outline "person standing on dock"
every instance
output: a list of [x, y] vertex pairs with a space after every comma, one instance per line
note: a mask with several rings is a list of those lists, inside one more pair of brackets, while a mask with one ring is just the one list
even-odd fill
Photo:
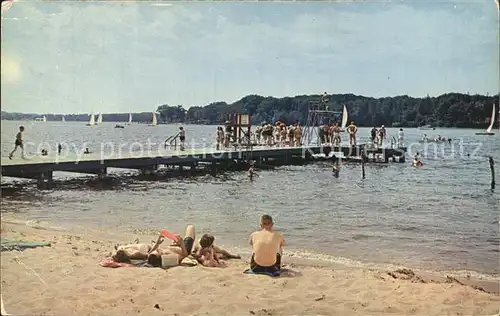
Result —
[[371, 130], [371, 141], [374, 145], [376, 142], [377, 138], [377, 134], [378, 132], [376, 127], [373, 127]]
[[295, 142], [295, 146], [301, 146], [302, 133], [302, 129], [299, 123], [297, 122], [294, 129]]
[[379, 130], [379, 146], [382, 147], [384, 139], [385, 139], [386, 135], [386, 130], [384, 125], [381, 125], [381, 128]]
[[358, 130], [356, 125], [355, 125], [353, 121], [352, 120], [350, 124], [347, 128], [349, 135], [349, 142], [351, 146], [356, 146], [356, 136], [357, 130]]
[[401, 127], [398, 133], [398, 148], [404, 147], [404, 133], [402, 128]]
[[332, 142], [334, 146], [340, 146], [341, 142], [341, 137], [340, 135], [341, 129], [338, 123], [335, 123], [335, 124], [332, 129], [333, 136], [332, 137]]
[[16, 151], [18, 147], [21, 148], [21, 154], [23, 159], [24, 157], [24, 149], [23, 145], [22, 134], [24, 131], [24, 126], [20, 126], [19, 129], [19, 131], [16, 136], [15, 142], [15, 146], [13, 150], [9, 155], [9, 159], [12, 159], [14, 152], [16, 152]]
[[220, 125], [218, 128], [217, 126], [216, 139], [216, 149], [218, 150], [222, 150], [224, 147], [224, 131], [222, 127]]
[[324, 93], [321, 98], [321, 101], [320, 102], [323, 107], [324, 105], [324, 109], [327, 110], [328, 110], [328, 106], [327, 106], [329, 99], [327, 93], [328, 92], [324, 92]]
[[326, 142], [325, 139], [325, 135], [324, 130], [325, 132], [325, 127], [324, 125], [320, 125], [318, 129], [319, 142], [321, 146], [322, 145]]
[[181, 151], [185, 150], [185, 130], [182, 126], [180, 127], [179, 128], [179, 134], [180, 145], [180, 149]]
[[226, 148], [230, 147], [231, 140], [232, 134], [232, 126], [230, 122], [228, 121], [226, 121], [225, 124], [225, 131], [224, 135], [225, 135], [224, 143], [224, 147], [226, 147]]

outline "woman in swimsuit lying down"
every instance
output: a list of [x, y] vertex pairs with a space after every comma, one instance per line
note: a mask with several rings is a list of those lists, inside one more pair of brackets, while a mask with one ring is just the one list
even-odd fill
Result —
[[150, 265], [154, 267], [158, 267], [167, 268], [180, 265], [183, 259], [189, 255], [193, 248], [195, 237], [195, 232], [193, 224], [186, 227], [185, 237], [183, 238], [176, 234], [176, 243], [164, 248], [158, 248], [163, 242], [164, 238], [161, 233], [154, 246], [146, 244], [131, 244], [118, 247], [116, 252], [112, 259], [117, 262], [130, 262], [130, 260], [147, 260]]

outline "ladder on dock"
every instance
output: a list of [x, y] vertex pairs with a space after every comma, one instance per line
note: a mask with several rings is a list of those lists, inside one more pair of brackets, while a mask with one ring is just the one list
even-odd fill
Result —
[[169, 136], [169, 137], [165, 140], [164, 145], [165, 150], [168, 146], [173, 147], [174, 147], [175, 150], [177, 146], [178, 132], [177, 134]]

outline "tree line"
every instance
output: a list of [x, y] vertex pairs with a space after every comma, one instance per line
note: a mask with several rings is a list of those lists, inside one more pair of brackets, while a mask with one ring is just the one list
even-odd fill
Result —
[[[333, 94], [327, 96], [328, 103], [319, 105], [320, 95], [303, 95], [279, 98], [256, 95], [248, 95], [233, 103], [215, 102], [201, 106], [192, 106], [186, 109], [181, 105], [174, 106], [166, 104], [160, 105], [157, 110], [158, 123], [223, 124], [231, 113], [249, 114], [253, 125], [280, 120], [290, 124], [298, 122], [304, 125], [307, 120], [310, 109], [326, 109], [340, 113], [329, 117], [323, 116], [323, 122], [334, 121], [339, 121], [343, 105], [347, 107], [349, 119], [354, 121], [358, 126], [372, 126], [415, 127], [423, 125], [430, 125], [438, 127], [457, 127], [484, 128], [489, 123], [494, 103], [498, 113], [499, 95], [491, 96], [454, 93], [449, 93], [434, 97], [428, 97], [417, 98], [404, 95], [402, 96], [374, 98], [350, 94]], [[19, 120], [33, 119], [42, 115], [1, 112], [1, 119]], [[103, 114], [103, 121], [122, 122], [128, 121], [128, 113]], [[132, 113], [133, 121], [148, 123], [152, 120], [152, 112]], [[65, 116], [66, 121], [89, 121], [89, 114], [74, 114]], [[62, 115], [45, 114], [48, 121], [58, 121], [62, 120]]]

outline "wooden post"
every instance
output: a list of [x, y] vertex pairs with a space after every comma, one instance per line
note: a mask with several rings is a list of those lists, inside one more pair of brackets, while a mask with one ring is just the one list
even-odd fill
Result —
[[46, 174], [46, 178], [47, 180], [46, 185], [46, 189], [52, 189], [53, 185], [53, 173], [52, 171], [48, 171]]
[[45, 176], [43, 172], [42, 172], [38, 174], [37, 183], [37, 185], [38, 189], [42, 190], [45, 189]]
[[491, 188], [492, 190], [495, 189], [495, 184], [496, 186], [495, 179], [494, 161], [494, 160], [492, 156], [490, 156], [489, 159], [489, 161], [491, 173], [492, 178], [491, 183]]
[[365, 179], [365, 162], [363, 158], [362, 161], [362, 179]]

